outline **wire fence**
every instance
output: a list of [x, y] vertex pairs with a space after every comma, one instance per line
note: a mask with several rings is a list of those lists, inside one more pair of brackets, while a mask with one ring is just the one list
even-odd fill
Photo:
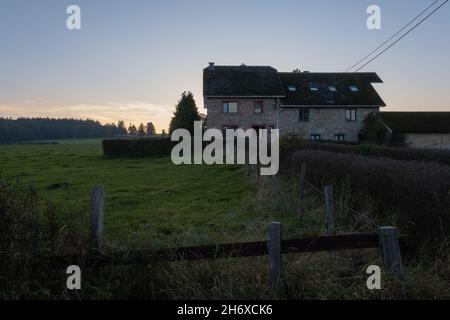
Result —
[[[328, 198], [335, 204], [340, 206], [345, 209], [349, 212], [355, 216], [362, 218], [364, 220], [372, 226], [378, 229], [381, 226], [371, 219], [365, 214], [359, 211], [352, 208], [341, 201], [338, 200], [332, 197]], [[308, 186], [318, 194], [323, 197], [326, 197], [325, 192], [316, 186], [305, 177], [304, 180]], [[301, 178], [301, 174], [297, 174], [293, 172], [283, 171], [285, 170], [280, 170], [279, 173], [293, 177]], [[304, 203], [300, 203], [300, 205], [304, 206]]]
[[[371, 227], [369, 228], [375, 227], [375, 231], [378, 232], [379, 225], [365, 214], [355, 209], [350, 207], [341, 201], [329, 196], [328, 200], [331, 200], [334, 204], [346, 209], [355, 217], [363, 218], [361, 219]], [[304, 181], [310, 188], [312, 190], [322, 198], [325, 199], [326, 197], [325, 192], [318, 187], [310, 181], [303, 176]], [[314, 251], [312, 250], [315, 246], [315, 242], [319, 239], [324, 236], [325, 230], [321, 229], [317, 236], [311, 241], [308, 245], [307, 251]], [[301, 175], [296, 173], [283, 170], [279, 170], [279, 173], [291, 177], [301, 178]], [[305, 212], [306, 210], [304, 201], [298, 201], [297, 205], [302, 207]], [[311, 252], [306, 259], [309, 260], [313, 255]], [[259, 176], [257, 181], [260, 181]], [[278, 182], [275, 183], [278, 185]]]

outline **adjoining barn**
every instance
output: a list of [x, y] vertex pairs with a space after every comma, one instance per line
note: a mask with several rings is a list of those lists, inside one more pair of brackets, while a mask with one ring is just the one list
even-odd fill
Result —
[[405, 144], [411, 147], [418, 148], [443, 149], [450, 149], [450, 112], [380, 112], [379, 115], [381, 119], [388, 129], [390, 135], [402, 136]]

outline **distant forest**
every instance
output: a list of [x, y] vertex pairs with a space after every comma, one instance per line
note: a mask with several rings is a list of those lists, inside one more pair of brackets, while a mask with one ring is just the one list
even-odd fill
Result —
[[127, 134], [127, 130], [121, 120], [118, 125], [114, 124], [110, 124], [102, 125], [99, 121], [89, 120], [67, 119], [37, 118], [20, 118], [16, 119], [0, 118], [0, 142], [3, 143], [37, 140], [70, 139], [95, 138], [106, 138]]

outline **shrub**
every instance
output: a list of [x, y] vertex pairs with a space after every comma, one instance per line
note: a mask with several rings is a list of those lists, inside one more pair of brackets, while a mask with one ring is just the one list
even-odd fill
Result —
[[334, 184], [339, 190], [345, 180], [351, 185], [352, 199], [352, 205], [358, 210], [366, 205], [368, 199], [372, 205], [372, 218], [380, 224], [394, 224], [411, 237], [411, 244], [415, 247], [421, 247], [426, 243], [431, 247], [437, 248], [437, 244], [450, 235], [450, 167], [436, 163], [427, 163], [415, 161], [405, 161], [382, 158], [374, 158], [357, 155], [338, 153], [316, 150], [303, 150], [294, 154], [295, 162], [308, 162], [307, 178], [316, 185]]
[[0, 299], [32, 297], [36, 298], [41, 296], [48, 297], [53, 296], [53, 292], [61, 298], [61, 286], [57, 285], [61, 272], [57, 267], [45, 263], [39, 257], [51, 255], [57, 255], [67, 253], [79, 253], [85, 246], [86, 242], [85, 231], [73, 220], [73, 216], [58, 208], [53, 205], [42, 203], [38, 198], [37, 190], [32, 187], [25, 187], [10, 184], [0, 180]]
[[293, 136], [289, 136], [282, 139], [280, 145], [280, 158], [287, 158], [292, 153], [296, 151], [308, 149], [309, 150], [321, 150], [333, 152], [352, 154], [375, 157], [382, 157], [399, 160], [433, 161], [450, 165], [450, 150], [426, 149], [420, 149], [401, 147], [393, 147], [380, 145], [364, 144], [353, 144], [347, 143], [343, 144], [339, 143], [305, 141]]
[[371, 143], [382, 144], [388, 142], [388, 132], [386, 127], [375, 113], [370, 113], [365, 119], [363, 123], [363, 127], [362, 131], [364, 134], [367, 141]]
[[103, 151], [106, 156], [113, 157], [139, 157], [152, 156], [159, 157], [170, 156], [172, 148], [177, 143], [171, 141], [170, 138], [165, 138], [161, 139], [119, 139], [103, 140], [102, 144], [103, 146]]

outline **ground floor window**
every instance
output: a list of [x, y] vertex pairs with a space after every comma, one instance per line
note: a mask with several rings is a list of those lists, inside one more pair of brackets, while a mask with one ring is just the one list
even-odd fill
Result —
[[235, 130], [239, 128], [236, 126], [224, 126], [223, 125], [222, 130], [224, 137], [226, 136], [226, 130]]
[[311, 134], [311, 140], [315, 140], [316, 141], [321, 140], [321, 135], [319, 134]]
[[258, 133], [260, 130], [265, 129], [267, 128], [264, 126], [253, 126], [252, 128]]
[[345, 141], [345, 134], [335, 134], [335, 139], [337, 142], [341, 142]]

